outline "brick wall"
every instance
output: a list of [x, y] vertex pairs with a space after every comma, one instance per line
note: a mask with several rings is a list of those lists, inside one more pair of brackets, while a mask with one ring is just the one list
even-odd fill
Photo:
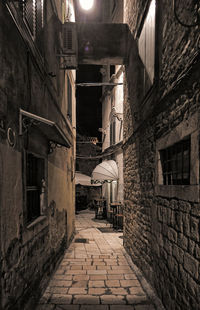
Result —
[[[177, 126], [190, 119], [196, 112], [199, 116], [199, 97], [200, 93], [199, 72], [200, 65], [198, 57], [194, 65], [189, 66], [198, 52], [199, 27], [189, 29], [178, 24], [174, 17], [171, 1], [159, 1], [158, 6], [157, 35], [156, 51], [157, 55], [157, 68], [156, 77], [158, 81], [151, 90], [149, 97], [143, 100], [138, 92], [140, 77], [140, 60], [135, 55], [133, 50], [130, 54], [129, 64], [126, 68], [126, 82], [124, 114], [124, 182], [125, 215], [124, 243], [133, 260], [152, 283], [166, 308], [179, 310], [188, 309], [198, 309], [200, 303], [199, 248], [200, 220], [200, 204], [176, 197], [165, 197], [155, 194], [156, 176], [156, 142], [161, 138], [176, 130]], [[145, 8], [145, 1], [126, 1], [125, 2], [125, 19], [134, 35], [136, 34]], [[179, 5], [179, 15], [186, 22], [193, 21], [185, 10], [192, 3], [187, 1]], [[188, 73], [184, 74], [188, 66]]]

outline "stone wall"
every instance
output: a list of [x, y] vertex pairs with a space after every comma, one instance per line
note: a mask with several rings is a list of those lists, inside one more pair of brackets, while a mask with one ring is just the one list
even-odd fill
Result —
[[[125, 215], [124, 244], [134, 261], [144, 273], [153, 285], [166, 308], [171, 310], [198, 309], [200, 302], [199, 252], [200, 206], [199, 201], [193, 202], [188, 199], [180, 199], [176, 193], [174, 197], [166, 197], [156, 194], [155, 187], [158, 181], [156, 175], [157, 166], [156, 155], [156, 142], [161, 138], [176, 130], [177, 126], [188, 120], [188, 126], [190, 126], [190, 120], [195, 114], [199, 115], [199, 109], [198, 105], [200, 92], [199, 73], [200, 68], [198, 43], [199, 39], [199, 27], [187, 28], [180, 25], [174, 18], [171, 1], [157, 1], [157, 10], [156, 75], [156, 80], [150, 92], [146, 98], [142, 98], [138, 90], [140, 79], [140, 60], [132, 50], [129, 59], [129, 64], [126, 68], [126, 80], [124, 115], [124, 185]], [[139, 1], [127, 0], [124, 5], [125, 15], [125, 20], [129, 25], [132, 32], [136, 38], [145, 8], [145, 2]], [[187, 0], [183, 5], [179, 3], [179, 15], [185, 22], [194, 21], [186, 10], [192, 3]], [[198, 158], [197, 168], [200, 163]], [[195, 172], [198, 178], [198, 171]]]

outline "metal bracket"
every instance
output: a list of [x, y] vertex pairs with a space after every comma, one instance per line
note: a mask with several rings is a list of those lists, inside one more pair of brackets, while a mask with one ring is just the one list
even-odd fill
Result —
[[61, 148], [65, 146], [63, 146], [58, 144], [52, 141], [49, 141], [49, 145], [48, 154], [52, 154], [56, 148]]
[[41, 122], [28, 118], [29, 117], [22, 117], [21, 113], [20, 115], [19, 118], [19, 135], [21, 136], [26, 133], [28, 132], [29, 128], [33, 125], [37, 125]]

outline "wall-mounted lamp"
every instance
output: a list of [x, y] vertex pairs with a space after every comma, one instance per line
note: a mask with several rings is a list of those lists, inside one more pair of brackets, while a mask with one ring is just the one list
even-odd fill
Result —
[[82, 8], [83, 9], [87, 11], [91, 9], [92, 9], [92, 8], [94, 4], [94, 0], [79, 0], [79, 2]]

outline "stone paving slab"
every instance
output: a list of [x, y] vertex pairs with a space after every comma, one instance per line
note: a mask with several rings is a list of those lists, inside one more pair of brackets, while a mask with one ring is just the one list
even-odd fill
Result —
[[38, 304], [37, 310], [133, 310], [161, 310], [161, 308], [155, 306], [155, 298], [150, 299], [148, 292], [148, 287], [145, 281], [130, 260], [123, 247], [122, 234], [121, 232], [107, 233], [101, 233], [96, 227], [110, 227], [106, 221], [98, 220], [94, 220], [94, 213], [84, 211], [79, 214], [76, 219], [76, 228], [77, 232], [76, 237], [80, 239], [87, 238], [89, 243], [72, 243], [66, 251], [63, 259], [54, 274]]

